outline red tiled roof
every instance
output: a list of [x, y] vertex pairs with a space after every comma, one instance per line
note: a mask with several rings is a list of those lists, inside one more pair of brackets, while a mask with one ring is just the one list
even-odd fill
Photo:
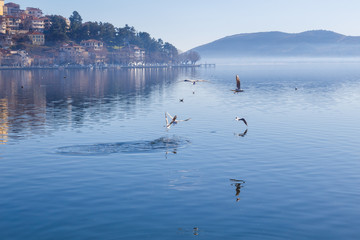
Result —
[[88, 40], [83, 40], [80, 42], [102, 42], [94, 39], [90, 39]]
[[31, 32], [33, 33], [29, 33], [28, 35], [45, 35], [43, 33], [35, 32]]
[[18, 4], [12, 3], [14, 2], [8, 2], [10, 3], [6, 3], [5, 6], [10, 7], [16, 8], [20, 8], [20, 5]]
[[27, 7], [26, 10], [37, 11], [41, 11], [39, 8]]

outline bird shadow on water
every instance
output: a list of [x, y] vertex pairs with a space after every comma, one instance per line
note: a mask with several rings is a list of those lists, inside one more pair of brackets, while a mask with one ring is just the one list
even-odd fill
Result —
[[154, 140], [144, 141], [145, 140], [139, 141], [120, 142], [114, 143], [102, 143], [87, 145], [77, 145], [61, 147], [56, 149], [56, 153], [62, 155], [85, 156], [104, 155], [120, 153], [131, 154], [158, 152], [164, 151], [166, 153], [177, 153], [178, 149], [182, 148], [191, 143], [189, 142], [191, 141], [177, 137], [161, 137]]

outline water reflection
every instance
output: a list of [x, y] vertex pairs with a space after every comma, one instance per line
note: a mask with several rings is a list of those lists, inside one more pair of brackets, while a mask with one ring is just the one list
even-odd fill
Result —
[[[135, 111], [137, 105], [146, 103], [154, 90], [162, 94], [163, 86], [177, 80], [181, 74], [189, 74], [190, 69], [136, 69], [116, 70], [106, 69], [104, 70], [41, 70], [21, 71], [17, 70], [7, 71], [0, 71], [0, 85], [1, 113], [0, 131], [2, 142], [12, 138], [36, 134], [43, 134], [65, 125], [76, 127], [83, 125], [86, 120], [95, 121], [117, 117], [123, 118]], [[51, 129], [46, 129], [45, 125], [51, 126]]]
[[240, 195], [241, 188], [245, 187], [244, 186], [243, 184], [245, 184], [245, 181], [244, 180], [230, 179], [231, 182], [234, 182], [230, 185], [235, 186], [235, 193], [236, 191], [235, 195], [237, 198], [236, 197], [236, 202], [240, 201], [239, 195]]
[[194, 227], [193, 230], [193, 235], [197, 236], [198, 234], [199, 236], [199, 228], [198, 227]]
[[248, 130], [247, 128], [244, 132], [240, 133], [234, 133], [234, 135], [241, 137], [245, 137], [248, 131]]
[[170, 150], [165, 152], [165, 159], [167, 159], [168, 154], [172, 154], [170, 153], [174, 154], [177, 154], [177, 148], [173, 148], [175, 149], [170, 149]]
[[8, 110], [7, 104], [7, 100], [5, 99], [0, 99], [0, 144], [6, 144], [8, 139], [8, 113], [7, 108]]
[[166, 137], [162, 137], [151, 141], [135, 141], [112, 143], [104, 143], [88, 145], [81, 145], [69, 146], [58, 148], [56, 152], [60, 154], [67, 155], [105, 155], [115, 153], [139, 153], [160, 151], [171, 152], [175, 154], [177, 153], [177, 149], [185, 147], [190, 141], [175, 137], [170, 138]]

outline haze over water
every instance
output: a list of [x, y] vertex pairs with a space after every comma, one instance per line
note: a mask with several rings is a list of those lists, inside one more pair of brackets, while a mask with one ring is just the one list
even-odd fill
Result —
[[[191, 69], [73, 70], [0, 71], [0, 239], [277, 239], [358, 239], [360, 235], [359, 185], [360, 181], [360, 125], [360, 63], [283, 63], [279, 64], [259, 64]], [[164, 115], [165, 110], [181, 119], [192, 118], [187, 122], [181, 122], [166, 131]], [[233, 94], [236, 73], [240, 76], [243, 93]], [[194, 85], [181, 81], [185, 79], [201, 79], [209, 81]], [[249, 126], [235, 120], [236, 116], [245, 118]]]

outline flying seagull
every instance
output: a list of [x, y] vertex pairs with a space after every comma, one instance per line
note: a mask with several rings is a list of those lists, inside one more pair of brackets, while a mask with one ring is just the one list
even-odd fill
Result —
[[244, 122], [247, 127], [248, 125], [245, 119], [243, 118], [235, 117], [235, 120], [238, 121], [243, 121]]
[[[176, 114], [173, 118], [169, 113], [165, 112], [166, 128], [170, 129], [169, 128], [172, 126], [170, 125], [174, 125], [178, 123], [179, 122], [186, 121], [188, 121], [192, 118], [190, 118], [183, 120], [177, 120], [177, 116]], [[169, 123], [167, 115], [170, 117], [171, 121]]]
[[233, 90], [230, 91], [234, 91], [234, 93], [242, 92], [245, 91], [241, 89], [240, 84], [240, 79], [238, 75], [236, 75], [236, 84], [237, 88]]
[[193, 84], [194, 85], [198, 82], [208, 82], [205, 80], [192, 80], [186, 79], [182, 81], [187, 82], [189, 82]]

